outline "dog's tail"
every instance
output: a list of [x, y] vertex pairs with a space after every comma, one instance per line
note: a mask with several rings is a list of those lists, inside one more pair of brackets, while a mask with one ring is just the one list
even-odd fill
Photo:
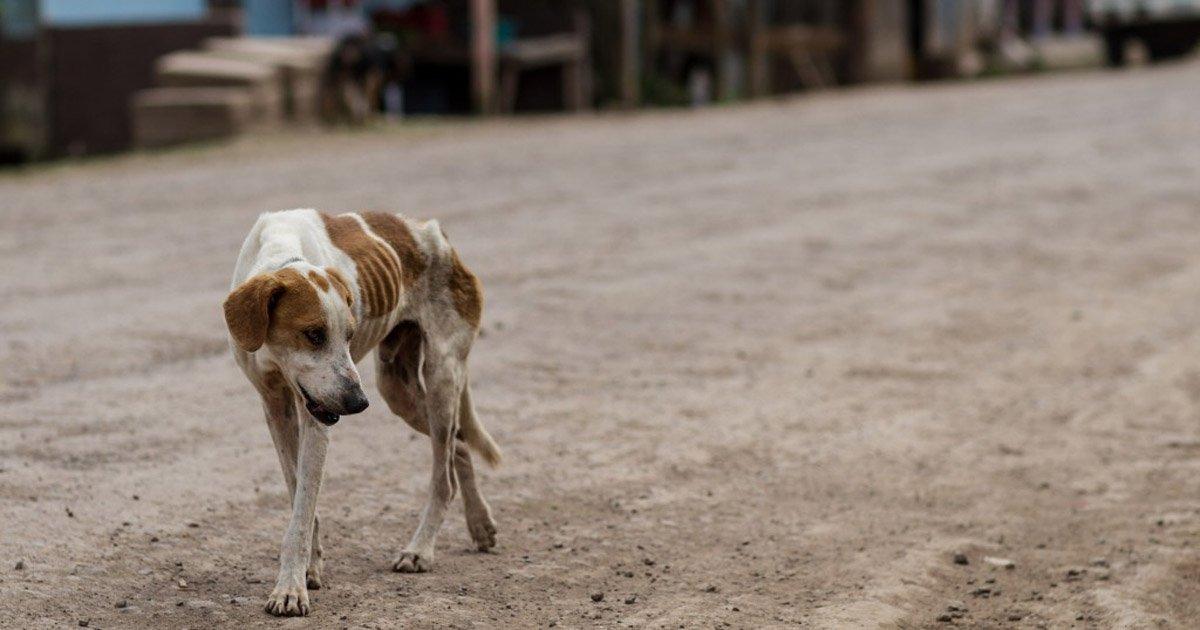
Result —
[[460, 400], [460, 437], [492, 467], [498, 466], [502, 458], [500, 449], [477, 417], [471, 397], [469, 380], [463, 388]]

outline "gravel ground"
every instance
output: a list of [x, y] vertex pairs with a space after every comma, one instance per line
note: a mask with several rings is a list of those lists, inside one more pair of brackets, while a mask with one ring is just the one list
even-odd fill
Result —
[[[704, 111], [421, 125], [379, 132], [256, 138], [226, 146], [41, 168], [0, 177], [0, 625], [119, 627], [872, 627], [1194, 627], [1200, 612], [1200, 145], [1200, 64], [1120, 73], [1097, 72], [967, 84], [874, 88]], [[262, 611], [287, 513], [284, 487], [256, 397], [229, 357], [220, 306], [241, 240], [258, 212], [298, 206], [393, 210], [438, 218], [487, 289], [484, 332], [472, 356], [476, 404], [508, 460], [481, 480], [501, 527], [497, 554], [474, 553], [457, 507], [444, 529], [433, 574], [392, 574], [388, 562], [414, 529], [428, 476], [428, 446], [379, 404], [335, 427], [321, 502], [328, 588], [314, 592], [310, 619], [276, 620]]]

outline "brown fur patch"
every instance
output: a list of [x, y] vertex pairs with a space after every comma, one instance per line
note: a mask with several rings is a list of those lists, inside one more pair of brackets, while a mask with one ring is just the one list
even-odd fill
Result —
[[315, 270], [310, 270], [308, 274], [309, 279], [323, 291], [328, 291], [330, 287], [329, 281], [323, 276]]
[[249, 279], [236, 288], [228, 295], [223, 304], [223, 309], [228, 329], [238, 347], [245, 352], [253, 352], [263, 345], [266, 339], [270, 321], [270, 313], [274, 300], [283, 289], [275, 273], [258, 275]]
[[402, 288], [401, 259], [387, 246], [371, 236], [353, 216], [347, 215], [332, 216], [321, 214], [323, 221], [333, 244], [347, 254], [356, 264], [359, 285], [366, 317], [377, 317], [385, 315], [397, 306]]
[[271, 391], [277, 391], [282, 390], [288, 387], [287, 381], [279, 370], [272, 369], [264, 374], [262, 378], [262, 385]]
[[449, 282], [449, 287], [453, 304], [458, 314], [474, 328], [478, 328], [481, 321], [483, 296], [481, 284], [474, 274], [463, 264], [456, 251], [452, 249], [452, 264]]
[[284, 288], [271, 312], [269, 328], [267, 338], [271, 343], [296, 347], [307, 347], [308, 343], [303, 334], [307, 330], [326, 326], [325, 310], [315, 287], [298, 272], [292, 269], [284, 269], [274, 273]]
[[401, 261], [401, 269], [403, 273], [403, 284], [405, 288], [412, 286], [425, 271], [428, 264], [413, 235], [408, 227], [401, 218], [393, 214], [378, 212], [367, 212], [360, 214], [373, 232], [389, 244]]
[[353, 297], [349, 288], [349, 284], [344, 276], [335, 268], [329, 266], [324, 269], [333, 285], [346, 301], [347, 305], [353, 306]]
[[270, 273], [261, 274], [249, 279], [230, 293], [223, 305], [227, 326], [238, 347], [247, 352], [254, 352], [267, 342], [295, 345], [303, 344], [303, 330], [326, 325], [324, 312], [315, 287], [298, 272], [292, 269], [285, 269]]

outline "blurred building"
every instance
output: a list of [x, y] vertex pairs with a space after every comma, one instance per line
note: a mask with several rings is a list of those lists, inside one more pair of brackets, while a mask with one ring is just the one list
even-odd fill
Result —
[[132, 146], [132, 128], [129, 113], [130, 101], [135, 92], [152, 84], [155, 61], [165, 53], [196, 45], [208, 37], [234, 34], [234, 23], [212, 16], [206, 0], [0, 0], [0, 156], [7, 161], [117, 151]]
[[405, 114], [491, 112], [510, 112], [520, 110], [579, 109], [592, 105], [592, 8], [614, 3], [610, 0], [242, 0], [245, 34], [251, 37], [304, 36], [340, 37], [366, 32], [374, 34], [376, 44], [386, 49], [395, 59], [403, 96], [400, 108]]
[[[1086, 0], [0, 0], [0, 160], [87, 154], [229, 136], [245, 131], [311, 121], [350, 85], [328, 88], [340, 58], [334, 43], [345, 36], [362, 35], [385, 70], [355, 97], [388, 114], [500, 113], [652, 105], [693, 105], [871, 82], [948, 78], [1053, 67], [1047, 59], [1094, 60], [1097, 48], [1080, 36], [1089, 26]], [[1135, 36], [1155, 45], [1145, 24], [1111, 20], [1113, 48]], [[1150, 51], [1175, 51], [1196, 42], [1190, 31]], [[1108, 0], [1104, 6], [1131, 6], [1147, 0]], [[1169, 0], [1173, 5], [1200, 5], [1200, 0]]]

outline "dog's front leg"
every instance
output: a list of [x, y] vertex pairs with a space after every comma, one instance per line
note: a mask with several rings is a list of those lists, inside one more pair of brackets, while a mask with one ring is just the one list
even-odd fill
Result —
[[[296, 489], [296, 476], [299, 454], [299, 444], [300, 438], [297, 405], [290, 390], [284, 392], [267, 390], [263, 395], [267, 422], [280, 462], [290, 501], [294, 502]], [[322, 585], [323, 552], [320, 537], [320, 517], [314, 514], [312, 552], [307, 571], [307, 587], [311, 590], [321, 589]]]
[[292, 515], [281, 546], [279, 575], [275, 587], [266, 604], [267, 611], [275, 615], [306, 615], [311, 611], [306, 584], [306, 571], [311, 556], [316, 503], [322, 481], [324, 464], [328, 445], [328, 429], [321, 425], [306, 412], [302, 411], [300, 425], [300, 446], [296, 478], [296, 489], [293, 500]]

